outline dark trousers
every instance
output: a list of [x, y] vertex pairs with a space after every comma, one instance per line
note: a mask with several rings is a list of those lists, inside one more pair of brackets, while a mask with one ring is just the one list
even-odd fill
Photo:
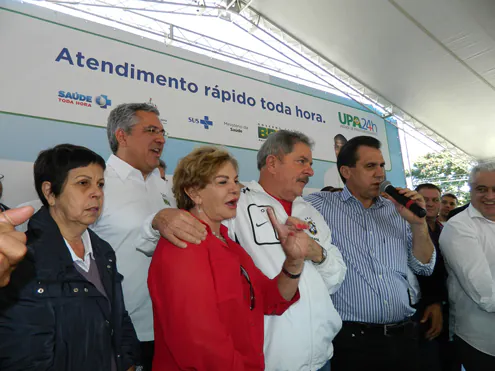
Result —
[[419, 363], [421, 371], [461, 371], [461, 364], [456, 354], [454, 347], [454, 342], [449, 339], [448, 321], [445, 321], [442, 333], [436, 338], [432, 340], [426, 340], [426, 333], [429, 329], [431, 325], [429, 322], [420, 325], [420, 344]]
[[405, 325], [394, 328], [393, 331], [387, 331], [381, 326], [370, 326], [353, 322], [344, 322], [343, 326], [341, 330], [334, 340], [334, 355], [331, 361], [331, 371], [418, 371], [418, 354], [419, 350], [418, 331], [417, 324], [411, 320]]
[[141, 366], [142, 371], [151, 371], [152, 369], [152, 365], [154, 353], [154, 341], [149, 341], [147, 342], [140, 342], [140, 347], [141, 355], [140, 359], [139, 366]]
[[456, 336], [454, 338], [455, 348], [462, 363], [466, 371], [491, 371], [495, 370], [495, 357], [480, 351], [470, 345], [462, 339]]

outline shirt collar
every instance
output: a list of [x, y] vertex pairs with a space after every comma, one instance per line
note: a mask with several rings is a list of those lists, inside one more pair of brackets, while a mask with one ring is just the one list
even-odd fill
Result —
[[[188, 211], [190, 215], [196, 219], [206, 227], [207, 235], [209, 235], [214, 236], [213, 232], [208, 224], [204, 221], [200, 219], [194, 215], [189, 211]], [[220, 235], [226, 239], [226, 240], [230, 239], [228, 236], [228, 228], [222, 224], [220, 226]]]
[[[340, 193], [342, 201], [347, 202], [349, 199], [353, 199], [357, 202], [361, 203], [350, 191], [347, 187], [348, 186], [344, 186], [343, 190]], [[383, 197], [379, 196], [375, 198], [375, 202], [372, 204], [371, 208], [379, 208], [383, 206], [384, 206], [385, 202], [384, 203], [385, 199]]]
[[467, 209], [468, 210], [468, 214], [472, 219], [477, 218], [481, 218], [486, 220], [491, 223], [495, 223], [495, 222], [488, 219], [483, 216], [481, 212], [474, 207], [472, 203], [471, 203]]
[[[245, 187], [245, 188], [249, 188], [251, 190], [255, 190], [266, 194], [274, 199], [278, 201], [279, 200], [264, 190], [264, 188], [256, 181], [249, 181], [251, 182], [247, 182], [243, 183]], [[301, 202], [305, 203], [304, 198], [301, 196], [297, 196], [292, 203], [294, 205]], [[285, 201], [288, 202], [290, 201]]]
[[84, 256], [82, 259], [75, 254], [75, 253], [66, 239], [64, 237], [64, 240], [66, 244], [69, 249], [70, 254], [73, 261], [81, 261], [79, 260], [85, 261], [88, 256], [93, 260], [94, 260], [94, 258], [92, 246], [90, 236], [88, 230], [86, 229], [82, 235], [81, 238], [85, 249]]
[[[107, 161], [107, 165], [113, 168], [119, 177], [124, 181], [132, 174], [134, 174], [143, 180], [142, 172], [140, 171], [118, 157], [116, 155], [112, 154]], [[150, 174], [147, 179], [151, 176], [156, 176], [156, 175], [160, 176], [159, 169], [155, 168]]]

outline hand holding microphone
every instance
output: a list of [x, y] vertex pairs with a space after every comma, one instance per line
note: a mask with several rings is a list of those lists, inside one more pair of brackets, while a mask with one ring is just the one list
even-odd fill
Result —
[[422, 224], [426, 215], [425, 204], [424, 200], [420, 194], [415, 191], [410, 190], [406, 188], [396, 188], [388, 181], [383, 181], [380, 186], [380, 191], [384, 197], [394, 202], [400, 215], [410, 223], [413, 224]]

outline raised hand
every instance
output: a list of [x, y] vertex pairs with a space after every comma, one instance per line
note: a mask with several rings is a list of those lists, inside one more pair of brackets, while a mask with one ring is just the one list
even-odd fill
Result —
[[176, 246], [183, 248], [187, 247], [187, 245], [184, 241], [194, 244], [199, 244], [205, 239], [207, 234], [205, 226], [189, 213], [183, 210], [172, 208], [166, 208], [157, 213], [152, 222], [152, 227], [160, 232], [162, 236]]
[[[306, 224], [294, 223], [297, 225], [281, 224], [276, 217], [272, 209], [268, 207], [267, 211], [269, 218], [279, 237], [282, 247], [287, 258], [292, 261], [299, 261], [303, 262], [308, 252], [311, 240], [310, 238], [303, 230], [308, 228]], [[297, 228], [299, 226], [302, 228]]]
[[[390, 196], [386, 193], [382, 193], [382, 197], [386, 198], [394, 203], [395, 206], [400, 215], [408, 222], [411, 224], [421, 224], [425, 223], [425, 218], [421, 218], [412, 213], [412, 212], [402, 205], [401, 205]], [[409, 198], [417, 203], [421, 208], [426, 208], [425, 202], [422, 196], [418, 192], [405, 188], [396, 187], [396, 190], [401, 194]]]
[[30, 206], [13, 209], [0, 213], [0, 287], [4, 287], [9, 283], [11, 274], [15, 267], [23, 258], [27, 251], [26, 244], [26, 236], [24, 233], [15, 231], [14, 227], [23, 223], [31, 217], [35, 210]]

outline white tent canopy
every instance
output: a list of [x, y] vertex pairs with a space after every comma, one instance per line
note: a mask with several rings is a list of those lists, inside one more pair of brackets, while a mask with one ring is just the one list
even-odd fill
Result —
[[495, 157], [495, 0], [315, 0], [307, 1], [285, 0], [255, 0], [249, 5], [283, 30], [415, 119], [446, 139], [467, 154], [480, 159]]

